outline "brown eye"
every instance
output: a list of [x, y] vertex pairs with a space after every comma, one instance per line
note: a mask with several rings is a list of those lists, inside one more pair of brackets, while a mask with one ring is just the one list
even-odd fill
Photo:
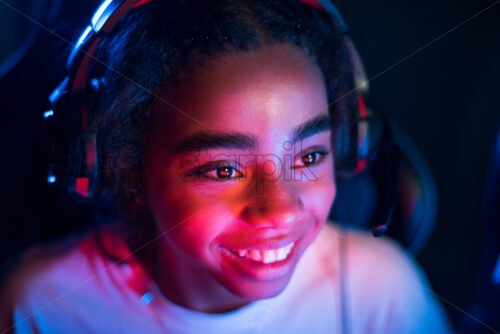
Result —
[[314, 166], [320, 164], [324, 157], [329, 154], [329, 151], [319, 150], [314, 150], [316, 151], [311, 151], [301, 156], [296, 160], [295, 165], [291, 168], [301, 168], [305, 167]]
[[234, 168], [233, 168], [229, 166], [223, 166], [225, 167], [220, 167], [216, 169], [216, 174], [218, 178], [223, 179], [230, 179], [233, 175], [235, 171]]
[[196, 176], [208, 180], [221, 181], [225, 181], [234, 180], [243, 177], [243, 173], [238, 170], [237, 168], [230, 165], [225, 162], [214, 162], [211, 167], [210, 165], [201, 168], [201, 169], [191, 172], [191, 176]]
[[311, 152], [313, 153], [309, 153], [301, 157], [302, 162], [307, 166], [308, 165], [315, 163], [318, 158], [319, 153], [317, 152]]

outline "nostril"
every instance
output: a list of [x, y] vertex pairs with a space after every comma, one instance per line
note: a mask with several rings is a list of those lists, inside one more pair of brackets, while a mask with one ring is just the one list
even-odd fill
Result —
[[291, 224], [295, 221], [301, 219], [303, 213], [304, 205], [301, 199], [297, 197], [293, 198], [281, 198], [277, 199], [261, 198], [256, 202], [252, 203], [248, 203], [248, 205], [244, 207], [240, 214], [240, 218], [249, 224], [258, 227], [273, 227], [271, 228], [282, 227]]
[[253, 226], [258, 227], [273, 227], [272, 221], [269, 218], [265, 213], [263, 213], [261, 209], [255, 206], [246, 206], [241, 213], [241, 217], [244, 221]]
[[299, 210], [303, 210], [304, 208], [304, 204], [301, 198], [300, 197], [296, 197], [297, 208], [298, 206]]

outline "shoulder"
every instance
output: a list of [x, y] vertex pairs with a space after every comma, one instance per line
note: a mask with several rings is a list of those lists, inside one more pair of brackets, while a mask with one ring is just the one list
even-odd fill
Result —
[[65, 308], [53, 306], [81, 297], [79, 288], [79, 295], [72, 293], [76, 287], [82, 287], [86, 282], [101, 266], [103, 257], [97, 242], [97, 230], [92, 230], [65, 238], [49, 245], [39, 245], [31, 247], [22, 256], [16, 267], [8, 276], [2, 288], [2, 299], [1, 304], [2, 312], [7, 319], [1, 319], [9, 327], [22, 320], [23, 324], [16, 326], [16, 330], [21, 330], [27, 326], [33, 321], [37, 321], [48, 313], [53, 312], [60, 312]]
[[368, 230], [340, 228], [331, 224], [324, 233], [329, 235], [329, 239], [337, 239], [337, 246], [334, 251], [339, 253], [339, 271], [345, 282], [349, 306], [354, 325], [360, 332], [385, 333], [420, 333], [429, 332], [432, 328], [433, 333], [447, 333], [447, 321], [444, 313], [423, 271], [410, 253], [395, 241], [388, 237], [374, 238]]
[[7, 297], [0, 304], [7, 304], [7, 308], [9, 321], [7, 328], [15, 328], [15, 332], [30, 333], [48, 332], [53, 333], [89, 333], [112, 332], [129, 333], [140, 327], [146, 332], [155, 332], [160, 324], [151, 320], [151, 309], [146, 307], [140, 297], [149, 289], [149, 279], [141, 264], [130, 251], [123, 235], [113, 228], [100, 228], [61, 242], [29, 251], [16, 271], [11, 275], [5, 291], [9, 292]]
[[[428, 283], [423, 272], [419, 267], [413, 256], [403, 247], [391, 238], [386, 236], [378, 238], [373, 237], [369, 230], [356, 228], [346, 227], [341, 228], [337, 225], [333, 223], [328, 223], [325, 227], [321, 234], [323, 244], [328, 244], [328, 251], [342, 256], [348, 268], [346, 268], [353, 279], [355, 277], [366, 278], [367, 273], [373, 279], [386, 282], [416, 279], [427, 287]], [[338, 254], [340, 252], [345, 254]]]
[[28, 287], [37, 286], [41, 283], [46, 288], [52, 285], [58, 285], [67, 281], [69, 277], [76, 276], [85, 269], [90, 260], [95, 257], [98, 251], [94, 240], [95, 236], [95, 232], [89, 232], [78, 235], [75, 235], [48, 245], [35, 245], [28, 249], [22, 256], [17, 266], [8, 279], [7, 284], [12, 290], [18, 293], [29, 291]]
[[379, 238], [373, 237], [369, 230], [352, 227], [341, 227], [333, 222], [328, 222], [323, 229], [318, 237], [318, 241], [324, 249], [331, 253], [338, 253], [342, 247], [349, 261], [355, 261], [356, 265], [349, 268], [355, 272], [381, 272], [377, 269], [384, 269], [383, 275], [385, 276], [388, 272], [394, 273], [394, 271], [408, 270], [410, 271], [417, 269], [415, 261], [411, 254], [398, 243], [389, 237], [385, 236]]

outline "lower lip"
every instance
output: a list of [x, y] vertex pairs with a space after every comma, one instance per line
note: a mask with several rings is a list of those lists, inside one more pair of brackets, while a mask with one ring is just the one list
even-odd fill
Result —
[[272, 263], [265, 263], [252, 260], [248, 258], [243, 258], [238, 256], [228, 249], [222, 248], [223, 257], [228, 261], [230, 265], [240, 273], [252, 279], [259, 280], [270, 280], [282, 278], [288, 274], [292, 268], [299, 244], [300, 239], [294, 242], [295, 243], [292, 249], [285, 259], [280, 261], [276, 261]]

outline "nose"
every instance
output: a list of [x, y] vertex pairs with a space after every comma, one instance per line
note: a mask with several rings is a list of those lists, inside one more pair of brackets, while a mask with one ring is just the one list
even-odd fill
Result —
[[292, 185], [288, 185], [286, 180], [267, 181], [260, 190], [255, 189], [249, 190], [250, 194], [248, 200], [241, 213], [241, 218], [250, 225], [261, 228], [273, 228], [275, 229], [291, 227], [295, 222], [300, 221], [303, 217], [304, 204], [298, 193]]

